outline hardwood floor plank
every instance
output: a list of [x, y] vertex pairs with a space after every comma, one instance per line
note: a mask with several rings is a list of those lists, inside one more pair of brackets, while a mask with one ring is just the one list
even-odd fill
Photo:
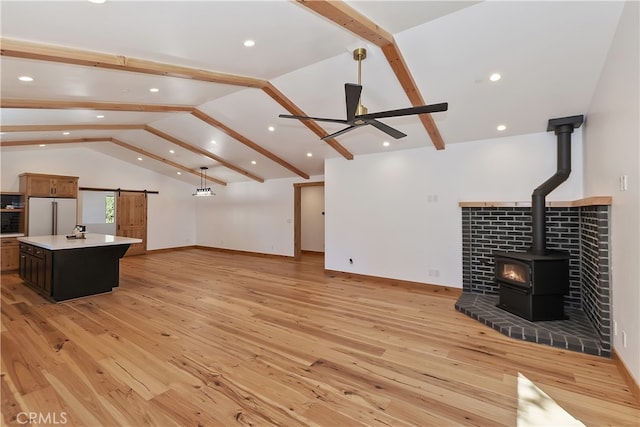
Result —
[[71, 412], [85, 425], [113, 425], [117, 424], [115, 418], [109, 411], [110, 408], [105, 407], [99, 400], [96, 392], [92, 387], [77, 376], [68, 368], [64, 366], [60, 366], [55, 369], [46, 371], [43, 373], [46, 378], [58, 395], [63, 397]]
[[24, 395], [50, 385], [39, 369], [34, 364], [29, 362], [29, 355], [22, 352], [16, 340], [11, 337], [8, 331], [2, 334], [1, 354], [3, 361], [3, 369], [7, 370], [2, 372], [2, 376], [7, 375], [15, 386], [18, 393]]
[[0, 378], [0, 396], [1, 400], [0, 407], [0, 411], [2, 414], [2, 425], [17, 425], [17, 415], [22, 412], [24, 412], [23, 404], [19, 400], [19, 395], [17, 391], [10, 382], [11, 381], [9, 376], [3, 373]]
[[456, 295], [432, 287], [324, 272], [322, 256], [305, 254], [302, 261], [194, 248], [180, 251], [167, 251], [121, 259], [119, 288], [107, 294], [54, 304], [42, 299], [20, 281], [15, 273], [3, 273], [0, 291], [2, 425], [17, 425], [17, 412], [64, 412], [69, 426], [245, 426], [440, 426], [447, 425], [510, 426], [516, 424], [518, 376], [520, 372], [585, 425], [639, 425], [640, 406], [612, 360], [511, 339], [454, 310]]

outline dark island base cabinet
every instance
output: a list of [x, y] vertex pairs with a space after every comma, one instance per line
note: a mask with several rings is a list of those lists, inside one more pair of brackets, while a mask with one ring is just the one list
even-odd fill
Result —
[[24, 281], [45, 296], [51, 296], [51, 268], [52, 256], [51, 252], [41, 248], [20, 243], [19, 274]]
[[83, 248], [79, 249], [49, 250], [21, 242], [19, 273], [21, 278], [30, 286], [44, 296], [55, 301], [60, 301], [108, 292], [119, 285], [119, 260], [127, 251], [129, 244]]

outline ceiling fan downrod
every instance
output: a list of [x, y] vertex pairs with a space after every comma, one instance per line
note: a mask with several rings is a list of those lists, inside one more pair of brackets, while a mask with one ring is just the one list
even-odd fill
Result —
[[[360, 86], [362, 85], [361, 80], [361, 66], [362, 60], [366, 59], [366, 48], [356, 48], [353, 52], [353, 59], [358, 62], [358, 83]], [[356, 115], [363, 115], [368, 113], [368, 109], [362, 105], [360, 98], [358, 101], [358, 105], [356, 109]]]

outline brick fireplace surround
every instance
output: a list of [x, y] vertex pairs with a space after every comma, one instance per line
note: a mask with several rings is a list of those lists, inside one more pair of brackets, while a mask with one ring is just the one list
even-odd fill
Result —
[[594, 197], [571, 202], [548, 202], [546, 208], [547, 248], [570, 252], [570, 292], [565, 298], [565, 314], [570, 318], [562, 320], [532, 322], [496, 307], [499, 289], [494, 278], [493, 251], [526, 251], [532, 246], [531, 213], [531, 202], [461, 202], [462, 221], [463, 292], [454, 307], [461, 312], [512, 338], [607, 357], [611, 357], [611, 325], [609, 228], [611, 197]]

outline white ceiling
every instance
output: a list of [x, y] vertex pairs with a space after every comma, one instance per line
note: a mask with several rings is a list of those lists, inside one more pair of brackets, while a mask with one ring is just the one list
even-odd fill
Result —
[[[426, 103], [449, 102], [449, 111], [432, 115], [446, 145], [546, 130], [547, 119], [586, 113], [623, 8], [622, 2], [558, 2], [350, 1], [346, 4], [392, 34]], [[368, 55], [362, 64], [362, 103], [372, 112], [412, 106], [381, 50], [338, 25], [296, 3], [283, 1], [110, 1], [97, 5], [84, 0], [35, 2], [1, 0], [1, 38], [97, 52], [261, 79], [268, 81], [308, 115], [344, 119], [344, 82], [357, 82], [357, 65], [352, 56], [353, 48], [366, 47]], [[342, 156], [300, 122], [277, 117], [288, 112], [262, 90], [192, 80], [1, 56], [1, 95], [3, 99], [65, 100], [196, 106], [202, 111], [308, 175], [322, 175], [324, 159]], [[264, 179], [295, 177], [295, 173], [186, 112], [151, 113], [85, 110], [1, 109], [1, 125], [141, 124], [153, 127], [191, 145], [211, 152], [234, 165]], [[1, 141], [32, 140], [58, 140], [66, 138], [114, 138], [194, 170], [208, 165], [208, 175], [229, 183], [252, 179], [202, 155], [194, 153], [143, 130], [86, 130], [74, 130], [66, 137], [59, 131], [35, 132], [3, 132]], [[367, 125], [336, 138], [354, 156], [375, 152], [434, 146], [417, 116], [380, 120], [409, 135], [397, 141]], [[151, 158], [138, 161], [140, 154], [108, 142], [89, 142], [86, 147], [185, 181], [199, 183], [197, 178]], [[329, 134], [342, 127], [322, 122], [318, 124]], [[504, 78], [494, 84], [487, 79], [492, 72], [500, 72]], [[250, 37], [257, 44], [249, 49], [241, 44]], [[27, 84], [17, 79], [24, 74], [35, 78]], [[34, 147], [2, 147], [2, 150], [26, 150]], [[498, 123], [508, 126], [505, 132], [496, 131]], [[55, 144], [40, 149], [50, 149], [71, 144]], [[161, 89], [157, 94], [148, 91], [152, 86]], [[386, 139], [392, 144], [388, 148], [381, 145]]]

